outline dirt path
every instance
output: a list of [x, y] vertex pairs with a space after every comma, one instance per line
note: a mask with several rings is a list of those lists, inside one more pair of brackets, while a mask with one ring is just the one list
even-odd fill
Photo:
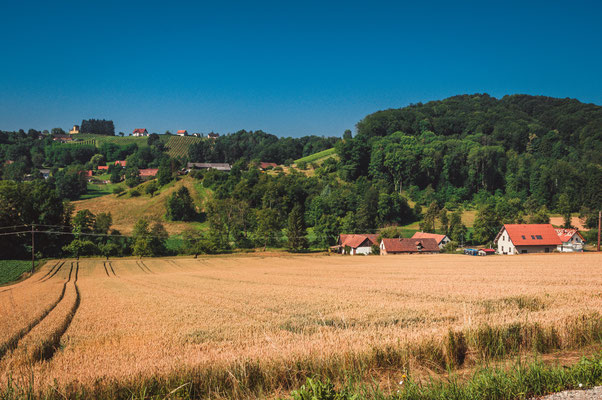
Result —
[[533, 398], [532, 400], [582, 400], [597, 400], [602, 399], [602, 386], [598, 386], [591, 389], [585, 390], [574, 390], [556, 393], [548, 396], [540, 397]]

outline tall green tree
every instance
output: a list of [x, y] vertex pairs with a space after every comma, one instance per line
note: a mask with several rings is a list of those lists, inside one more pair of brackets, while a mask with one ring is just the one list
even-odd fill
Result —
[[491, 204], [485, 204], [479, 209], [475, 218], [474, 227], [474, 240], [478, 243], [482, 244], [490, 242], [493, 240], [501, 228], [501, 223], [498, 216], [495, 211], [495, 207]]
[[265, 252], [268, 244], [276, 242], [279, 239], [281, 226], [278, 214], [275, 210], [268, 208], [257, 210], [257, 225], [255, 235], [258, 243], [262, 245]]
[[183, 186], [170, 196], [167, 200], [167, 218], [172, 221], [193, 221], [197, 216], [193, 201], [188, 189], [184, 186]]
[[289, 249], [293, 251], [298, 251], [306, 249], [308, 248], [307, 233], [304, 217], [304, 213], [302, 207], [298, 204], [296, 204], [290, 213], [288, 219], [287, 229], [288, 245]]

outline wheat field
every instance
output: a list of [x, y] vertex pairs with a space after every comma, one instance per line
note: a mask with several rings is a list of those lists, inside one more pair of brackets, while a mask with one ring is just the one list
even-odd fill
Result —
[[[372, 376], [398, 375], [417, 365], [435, 370], [448, 331], [467, 332], [468, 359], [478, 358], [482, 327], [519, 326], [523, 345], [543, 334], [553, 348], [569, 348], [600, 341], [602, 302], [602, 253], [512, 256], [475, 257], [455, 255], [368, 256], [265, 255], [259, 254], [167, 259], [61, 260], [50, 262], [26, 281], [0, 289], [0, 393], [11, 385], [61, 397], [85, 388], [95, 397], [124, 397], [118, 387], [136, 388], [154, 381], [171, 388], [193, 379], [198, 397], [263, 397], [268, 393], [284, 393], [308, 375], [316, 373], [335, 377], [348, 369]], [[586, 336], [579, 324], [587, 324], [594, 337]]]

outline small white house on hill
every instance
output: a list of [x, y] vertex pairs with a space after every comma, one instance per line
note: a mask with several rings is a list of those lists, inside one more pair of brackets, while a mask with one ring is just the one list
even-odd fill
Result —
[[562, 243], [554, 228], [551, 224], [505, 224], [496, 237], [494, 243], [497, 243], [497, 254], [517, 254], [540, 253], [548, 253], [553, 251]]
[[555, 230], [561, 240], [562, 244], [557, 247], [557, 250], [561, 252], [583, 252], [583, 247], [585, 243], [585, 239], [583, 237], [577, 229], [563, 229], [557, 228]]

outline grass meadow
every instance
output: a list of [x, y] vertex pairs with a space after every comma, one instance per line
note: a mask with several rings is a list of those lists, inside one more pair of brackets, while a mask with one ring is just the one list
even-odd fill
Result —
[[[474, 257], [455, 255], [360, 256], [258, 254], [165, 259], [53, 260], [28, 279], [0, 290], [0, 399], [24, 396], [59, 398], [290, 398], [388, 398], [417, 394], [406, 398], [438, 398], [419, 394], [452, 391], [459, 393], [472, 384], [449, 377], [481, 371], [481, 382], [494, 382], [498, 374], [507, 374], [507, 382], [537, 373], [551, 377], [529, 393], [570, 386], [583, 376], [587, 385], [600, 379], [602, 368], [598, 352], [602, 343], [602, 276], [599, 272], [601, 253]], [[511, 366], [497, 370], [510, 358], [554, 355], [561, 351], [597, 355], [593, 363], [558, 378], [558, 372], [536, 363], [517, 371]], [[562, 378], [565, 386], [553, 383]]]

